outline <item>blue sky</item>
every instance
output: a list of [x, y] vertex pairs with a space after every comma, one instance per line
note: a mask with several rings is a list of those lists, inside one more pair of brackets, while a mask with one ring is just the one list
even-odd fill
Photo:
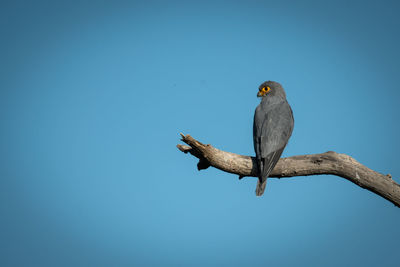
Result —
[[180, 152], [175, 148], [181, 131], [222, 150], [253, 156], [252, 131], [253, 112], [259, 101], [256, 97], [259, 84], [266, 80], [279, 81], [284, 87], [295, 116], [295, 129], [284, 156], [324, 152], [330, 150], [351, 155], [363, 164], [381, 173], [389, 173], [399, 182], [400, 170], [396, 155], [400, 146], [398, 118], [400, 96], [398, 82], [400, 35], [399, 5], [394, 1], [187, 1], [103, 1], [89, 2], [3, 1], [0, 10], [0, 126], [0, 265], [5, 266], [311, 266], [398, 266], [400, 211], [390, 202], [339, 177], [329, 176], [298, 177], [291, 179], [270, 179], [264, 197], [255, 198], [256, 179], [249, 178], [239, 181], [236, 176], [210, 168], [199, 173], [196, 169], [196, 159]]

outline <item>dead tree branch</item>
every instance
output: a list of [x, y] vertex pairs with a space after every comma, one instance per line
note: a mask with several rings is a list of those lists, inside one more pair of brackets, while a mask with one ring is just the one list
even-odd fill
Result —
[[[281, 158], [275, 167], [270, 177], [282, 178], [287, 177], [316, 175], [327, 174], [335, 175], [346, 179], [363, 188], [375, 193], [393, 203], [395, 206], [400, 207], [400, 185], [393, 181], [390, 174], [384, 175], [374, 171], [361, 164], [350, 156], [330, 151], [320, 154], [315, 154], [294, 156], [286, 158]], [[199, 170], [205, 169], [212, 166], [223, 171], [239, 175], [239, 179], [246, 176], [257, 177], [256, 161], [254, 157], [240, 155], [220, 150], [208, 144], [204, 144], [196, 140], [189, 135], [182, 135], [182, 141], [188, 145], [177, 144], [178, 149], [185, 153], [189, 153], [198, 158], [199, 162], [197, 166]]]

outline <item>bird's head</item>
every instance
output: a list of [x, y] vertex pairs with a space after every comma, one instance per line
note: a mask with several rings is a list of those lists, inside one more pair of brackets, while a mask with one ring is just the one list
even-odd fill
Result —
[[266, 81], [259, 86], [259, 90], [257, 94], [257, 97], [267, 97], [277, 96], [286, 99], [286, 95], [284, 90], [282, 86], [278, 83], [273, 81]]

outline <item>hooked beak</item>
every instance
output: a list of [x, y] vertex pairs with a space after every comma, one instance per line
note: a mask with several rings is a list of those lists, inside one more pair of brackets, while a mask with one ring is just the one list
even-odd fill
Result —
[[260, 90], [259, 91], [257, 94], [257, 97], [263, 97], [270, 89], [268, 86], [267, 89], [268, 87], [267, 91], [265, 87], [264, 87]]

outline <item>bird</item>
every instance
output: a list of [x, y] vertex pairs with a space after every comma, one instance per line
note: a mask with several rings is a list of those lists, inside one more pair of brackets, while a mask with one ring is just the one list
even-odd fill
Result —
[[256, 196], [262, 196], [265, 190], [267, 179], [273, 169], [279, 160], [279, 159], [291, 136], [294, 126], [294, 119], [292, 110], [286, 98], [286, 94], [281, 84], [273, 81], [266, 81], [259, 86], [259, 90], [256, 96], [261, 98], [261, 102], [255, 109], [253, 125], [253, 135], [254, 149], [256, 154], [256, 158], [258, 175], [258, 180], [256, 190]]

